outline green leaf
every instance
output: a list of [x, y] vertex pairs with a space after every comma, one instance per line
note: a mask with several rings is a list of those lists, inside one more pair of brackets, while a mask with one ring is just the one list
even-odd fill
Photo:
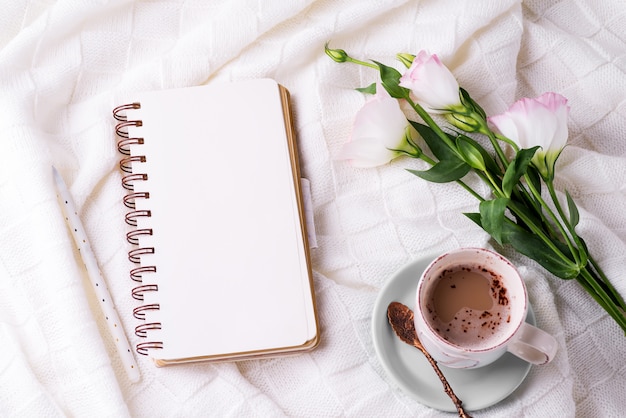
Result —
[[381, 78], [381, 82], [383, 86], [392, 97], [397, 98], [406, 98], [410, 95], [407, 89], [399, 86], [399, 80], [402, 76], [401, 73], [394, 68], [375, 61], [373, 61], [379, 68]]
[[[412, 121], [408, 121], [416, 130], [424, 140], [433, 154], [441, 161], [454, 160], [464, 163], [457, 155], [429, 126]], [[450, 135], [448, 135], [452, 143], [456, 139]], [[468, 170], [469, 172], [469, 165]]]
[[[580, 271], [578, 267], [575, 263], [560, 256], [538, 236], [523, 229], [511, 221], [505, 223], [502, 232], [503, 243], [508, 243], [520, 253], [536, 261], [547, 270], [554, 275], [563, 279], [572, 279], [578, 276]], [[555, 242], [554, 245], [563, 253], [568, 254], [567, 248], [563, 248], [564, 244]]]
[[408, 169], [409, 172], [427, 181], [438, 183], [444, 183], [458, 180], [465, 176], [471, 168], [460, 159], [454, 160], [450, 159], [448, 160], [440, 161], [427, 170], [421, 171]]
[[574, 227], [579, 224], [579, 212], [575, 203], [572, 198], [570, 194], [566, 190], [566, 195], [571, 226]]
[[502, 189], [506, 196], [510, 197], [513, 189], [520, 179], [526, 172], [532, 158], [539, 146], [528, 149], [520, 149], [509, 165], [502, 180]]
[[[458, 180], [465, 176], [470, 170], [470, 166], [457, 156], [456, 152], [449, 147], [430, 127], [413, 121], [409, 121], [410, 123], [424, 140], [435, 157], [437, 157], [440, 161], [434, 165], [427, 171], [407, 170], [415, 175], [428, 181], [439, 183], [444, 183]], [[454, 137], [447, 135], [453, 143]]]
[[474, 222], [480, 227], [482, 228], [481, 216], [480, 213], [463, 213], [464, 215]]
[[505, 212], [509, 199], [507, 198], [495, 198], [497, 199], [483, 201], [480, 203], [479, 208], [481, 219], [481, 227], [492, 236], [498, 243], [502, 244], [502, 237], [503, 225], [505, 221]]
[[[502, 230], [502, 244], [508, 244], [521, 254], [533, 259], [548, 271], [558, 277], [565, 279], [572, 279], [578, 276], [579, 272], [579, 268], [572, 262], [568, 260], [564, 260], [559, 256], [540, 238], [536, 235], [522, 228], [509, 219], [505, 219]], [[464, 215], [481, 227], [483, 227], [483, 220], [481, 214], [477, 213], [464, 213]], [[562, 243], [559, 242], [554, 244], [564, 253], [568, 252]]]
[[356, 90], [362, 93], [367, 94], [375, 94], [376, 92], [376, 83], [373, 83], [369, 85], [370, 86], [360, 88], [356, 88]]

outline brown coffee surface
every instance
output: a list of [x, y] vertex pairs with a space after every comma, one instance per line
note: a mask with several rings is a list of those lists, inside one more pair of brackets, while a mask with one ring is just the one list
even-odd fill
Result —
[[510, 308], [507, 292], [500, 277], [477, 265], [466, 265], [444, 270], [436, 280], [428, 297], [427, 306], [430, 317], [431, 326], [445, 339], [456, 345], [475, 349], [495, 345], [508, 331], [510, 320]]

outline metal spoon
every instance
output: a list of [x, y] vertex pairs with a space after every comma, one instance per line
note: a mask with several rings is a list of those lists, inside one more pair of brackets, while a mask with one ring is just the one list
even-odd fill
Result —
[[445, 393], [450, 397], [454, 404], [460, 417], [465, 418], [472, 418], [462, 407], [462, 402], [453, 391], [450, 385], [438, 366], [437, 363], [423, 346], [419, 340], [416, 331], [414, 323], [414, 314], [412, 310], [405, 305], [399, 302], [391, 302], [388, 307], [387, 313], [390, 324], [395, 333], [402, 341], [419, 349], [424, 355], [432, 366], [443, 385]]

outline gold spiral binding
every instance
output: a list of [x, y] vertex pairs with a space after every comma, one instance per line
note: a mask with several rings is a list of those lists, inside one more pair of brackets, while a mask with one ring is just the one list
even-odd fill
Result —
[[141, 262], [141, 256], [144, 255], [154, 254], [156, 250], [152, 247], [141, 247], [132, 250], [128, 252], [128, 257], [130, 261], [136, 264], [140, 264]]
[[142, 217], [151, 217], [151, 211], [149, 210], [134, 210], [129, 212], [125, 215], [125, 219], [126, 223], [130, 226], [137, 226], [137, 218]]
[[125, 155], [131, 155], [131, 151], [130, 146], [133, 145], [143, 145], [144, 143], [144, 139], [142, 138], [124, 138], [118, 142], [118, 146], [117, 147], [119, 152]]
[[137, 267], [130, 270], [130, 274], [129, 274], [131, 279], [139, 283], [143, 283], [143, 274], [146, 273], [155, 273], [156, 271], [156, 266], [140, 266], [142, 267]]
[[138, 173], [136, 174], [130, 174], [122, 178], [122, 185], [125, 189], [130, 191], [134, 191], [134, 183], [137, 181], [145, 181], [148, 179], [148, 175], [144, 173]]
[[141, 320], [145, 320], [145, 311], [155, 310], [159, 310], [161, 306], [157, 303], [152, 303], [154, 304], [148, 304], [139, 306], [133, 309], [133, 316], [138, 319]]
[[128, 194], [124, 196], [123, 201], [124, 205], [128, 208], [131, 209], [135, 209], [135, 199], [140, 198], [144, 199], [148, 199], [151, 197], [150, 196], [149, 192], [134, 192]]
[[163, 347], [163, 343], [161, 342], [143, 342], [136, 345], [136, 351], [140, 354], [144, 355], [148, 355], [150, 350], [153, 349], [162, 349]]
[[158, 291], [158, 285], [154, 284], [145, 284], [147, 285], [142, 285], [134, 287], [131, 294], [134, 299], [136, 300], [143, 301], [144, 299], [144, 293], [153, 291], [156, 292]]
[[160, 330], [161, 328], [161, 323], [157, 322], [153, 322], [155, 323], [144, 323], [139, 325], [135, 327], [135, 334], [140, 337], [147, 337], [148, 331], [151, 330]]
[[119, 164], [121, 170], [127, 173], [132, 173], [132, 163], [134, 162], [138, 162], [142, 163], [146, 162], [146, 157], [141, 155], [137, 156], [130, 156], [122, 159]]
[[138, 120], [133, 120], [127, 121], [129, 120], [122, 122], [121, 122], [117, 124], [115, 128], [116, 132], [117, 135], [122, 138], [128, 139], [130, 138], [129, 133], [127, 129], [131, 126], [137, 127], [141, 127], [143, 123], [142, 121]]
[[[115, 124], [115, 132], [118, 137], [117, 148], [120, 154], [125, 156], [119, 160], [120, 170], [125, 174], [122, 178], [122, 187], [129, 192], [123, 198], [123, 205], [130, 210], [125, 215], [125, 222], [134, 229], [125, 234], [128, 243], [135, 247], [128, 252], [128, 259], [138, 267], [130, 269], [130, 278], [141, 285], [133, 287], [131, 294], [133, 298], [139, 301], [143, 301], [145, 292], [158, 292], [158, 285], [153, 283], [144, 283], [144, 277], [156, 273], [157, 269], [155, 265], [142, 265], [142, 256], [155, 254], [155, 247], [141, 246], [141, 238], [153, 235], [154, 231], [150, 228], [137, 228], [139, 218], [148, 218], [152, 215], [149, 209], [136, 209], [136, 199], [151, 199], [148, 191], [134, 190], [141, 187], [138, 183], [148, 181], [148, 174], [135, 171], [137, 166], [146, 162], [146, 157], [142, 155], [133, 155], [133, 151], [144, 144], [144, 138], [130, 136], [129, 129], [143, 126], [142, 120], [129, 120], [126, 113], [127, 110], [141, 109], [141, 103], [132, 103], [118, 106], [113, 109], [113, 118], [120, 123]], [[133, 309], [133, 316], [140, 321], [146, 321], [149, 317], [146, 313], [160, 310], [160, 305], [157, 303], [141, 304]], [[161, 329], [161, 322], [150, 321], [139, 324], [135, 328], [135, 334], [142, 338], [148, 338], [151, 331]], [[139, 354], [148, 355], [151, 349], [163, 349], [163, 341], [144, 341], [136, 344], [136, 350]]]
[[143, 235], [149, 236], [153, 235], [153, 230], [150, 228], [146, 228], [142, 229], [136, 229], [128, 232], [126, 235], [127, 240], [130, 244], [135, 245], [139, 245], [139, 237]]
[[117, 120], [122, 122], [127, 120], [127, 118], [125, 114], [125, 111], [131, 109], [140, 109], [140, 106], [141, 107], [139, 103], [135, 102], [135, 103], [120, 105], [113, 109], [113, 117]]

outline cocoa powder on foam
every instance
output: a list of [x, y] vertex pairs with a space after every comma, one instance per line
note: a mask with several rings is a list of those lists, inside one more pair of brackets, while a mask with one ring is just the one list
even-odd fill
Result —
[[435, 281], [428, 296], [427, 308], [430, 315], [429, 319], [432, 327], [441, 337], [455, 345], [475, 349], [485, 348], [495, 345], [509, 333], [507, 325], [510, 321], [510, 310], [508, 294], [501, 277], [478, 265], [466, 265], [444, 270]]

